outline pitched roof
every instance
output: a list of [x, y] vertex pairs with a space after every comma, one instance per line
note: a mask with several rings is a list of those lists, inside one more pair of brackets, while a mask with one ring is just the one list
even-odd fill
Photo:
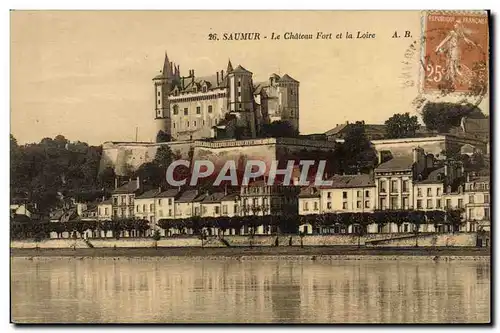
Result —
[[307, 186], [309, 187], [305, 187], [301, 188], [301, 190], [298, 196], [300, 197], [298, 198], [318, 198], [320, 197], [320, 193], [317, 187], [311, 186]]
[[294, 82], [298, 83], [299, 81], [296, 80], [291, 77], [288, 74], [284, 74], [279, 80], [279, 82]]
[[240, 195], [240, 193], [238, 192], [231, 192], [233, 193], [229, 193], [220, 200], [223, 201], [233, 201], [237, 199]]
[[137, 181], [135, 179], [134, 181], [130, 181], [114, 190], [114, 191], [111, 193], [116, 194], [135, 193], [136, 192], [140, 189], [137, 185]]
[[107, 205], [112, 204], [112, 202], [111, 198], [109, 198], [103, 201], [98, 203], [98, 205]]
[[475, 134], [480, 136], [489, 137], [490, 131], [490, 119], [488, 118], [481, 119], [473, 118], [469, 118], [467, 117], [463, 122], [465, 132]]
[[[382, 134], [382, 135], [386, 133], [386, 125], [382, 124], [364, 124], [365, 132], [366, 134], [370, 135], [370, 134], [375, 132], [376, 133]], [[345, 124], [340, 124], [326, 132], [325, 131], [325, 135], [330, 136], [336, 135], [343, 131], [348, 127], [355, 124], [351, 123], [349, 124], [347, 123], [343, 123]]]
[[174, 197], [179, 193], [179, 189], [173, 188], [175, 189], [168, 189], [158, 194], [157, 197], [162, 198]]
[[136, 200], [139, 199], [147, 199], [154, 198], [160, 193], [159, 189], [154, 189], [147, 191], [140, 195], [135, 198]]
[[392, 159], [381, 164], [375, 169], [376, 172], [391, 171], [402, 171], [412, 169], [413, 165], [413, 158], [410, 156], [399, 156], [392, 158]]
[[230, 72], [233, 73], [248, 73], [252, 74], [253, 73], [249, 71], [240, 65], [238, 65], [235, 69]]
[[153, 78], [153, 80], [158, 79], [165, 79], [165, 75], [164, 77], [163, 73], [161, 73], [157, 75]]
[[186, 190], [188, 191], [184, 191], [181, 195], [176, 201], [176, 203], [184, 203], [196, 201], [200, 201], [199, 200], [195, 200], [198, 196], [199, 198], [198, 190]]
[[348, 126], [348, 124], [344, 124], [346, 123], [338, 125], [337, 126], [331, 129], [326, 132], [325, 131], [325, 135], [330, 136], [335, 135], [341, 132], [344, 128]]
[[440, 167], [430, 172], [425, 179], [417, 181], [415, 183], [424, 184], [443, 183], [444, 179], [444, 173], [445, 167]]
[[349, 188], [366, 187], [370, 187], [375, 186], [374, 180], [372, 179], [371, 175], [365, 174], [358, 175], [335, 175], [328, 180], [332, 181], [332, 185], [324, 185], [319, 188], [329, 189], [336, 188]]
[[483, 176], [479, 176], [471, 177], [468, 182], [468, 183], [477, 182], [485, 182], [489, 183], [491, 180], [490, 176], [482, 175]]
[[202, 201], [204, 203], [217, 203], [221, 202], [224, 197], [225, 197], [225, 193], [223, 192], [215, 192], [204, 197]]

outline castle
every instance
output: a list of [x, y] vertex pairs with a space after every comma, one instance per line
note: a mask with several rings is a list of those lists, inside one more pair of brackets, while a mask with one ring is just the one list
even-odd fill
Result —
[[209, 138], [222, 139], [246, 139], [260, 137], [264, 125], [277, 121], [283, 121], [288, 123], [292, 129], [298, 133], [299, 129], [299, 82], [286, 74], [282, 76], [273, 73], [266, 82], [253, 83], [253, 73], [239, 65], [234, 69], [229, 59], [225, 73], [223, 69], [210, 76], [196, 78], [194, 69], [189, 70], [187, 77], [180, 74], [180, 66], [169, 60], [166, 52], [163, 67], [160, 74], [153, 78], [155, 93], [155, 114], [156, 132], [168, 141], [189, 141]]

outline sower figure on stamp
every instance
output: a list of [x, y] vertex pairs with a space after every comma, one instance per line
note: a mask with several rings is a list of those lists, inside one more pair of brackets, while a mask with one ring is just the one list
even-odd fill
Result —
[[[438, 54], [444, 52], [446, 56], [446, 66], [447, 70], [445, 75], [448, 81], [453, 85], [455, 85], [457, 79], [461, 82], [470, 78], [471, 70], [465, 65], [461, 63], [460, 45], [459, 44], [462, 40], [466, 43], [477, 47], [476, 44], [465, 35], [469, 35], [473, 32], [464, 28], [460, 20], [456, 20], [454, 27], [448, 34], [439, 44], [436, 48], [435, 52]], [[464, 70], [465, 74], [461, 71]]]

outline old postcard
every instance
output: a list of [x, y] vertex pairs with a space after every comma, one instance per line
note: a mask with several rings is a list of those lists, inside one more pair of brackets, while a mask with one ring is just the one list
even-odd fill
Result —
[[490, 205], [490, 15], [483, 11], [16, 11], [11, 12], [10, 247], [11, 323], [260, 323], [487, 324], [491, 322]]

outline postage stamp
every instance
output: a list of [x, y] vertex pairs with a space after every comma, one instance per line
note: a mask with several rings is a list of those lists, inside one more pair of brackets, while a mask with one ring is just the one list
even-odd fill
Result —
[[477, 94], [484, 94], [483, 89], [487, 86], [488, 74], [488, 15], [484, 12], [461, 12], [433, 11], [425, 13], [423, 20], [423, 47], [422, 60], [423, 74], [421, 79], [422, 89], [424, 93], [439, 91], [444, 92], [455, 92]]

